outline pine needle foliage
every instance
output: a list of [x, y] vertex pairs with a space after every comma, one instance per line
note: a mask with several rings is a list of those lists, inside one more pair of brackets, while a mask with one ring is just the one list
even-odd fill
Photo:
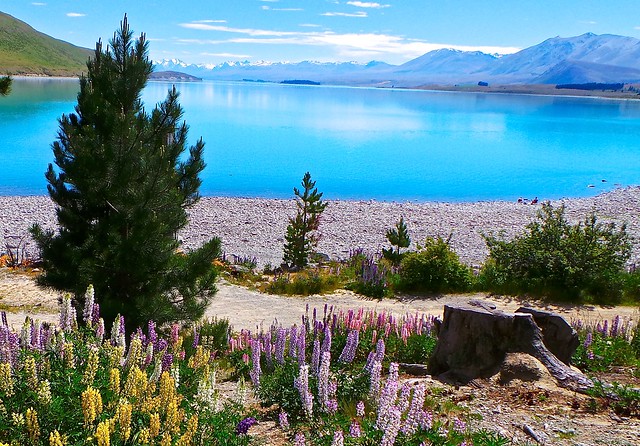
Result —
[[395, 227], [387, 230], [386, 237], [389, 242], [397, 250], [382, 248], [383, 257], [391, 261], [394, 265], [398, 265], [402, 259], [401, 248], [408, 248], [411, 242], [406, 223], [404, 221], [403, 217], [396, 223]]
[[135, 40], [125, 17], [108, 47], [103, 49], [101, 41], [97, 43], [94, 57], [87, 64], [87, 76], [81, 78], [75, 113], [60, 117], [58, 136], [52, 147], [57, 170], [50, 164], [46, 176], [49, 194], [56, 205], [59, 232], [45, 231], [36, 224], [31, 231], [40, 249], [45, 266], [40, 283], [74, 293], [81, 305], [86, 286], [93, 284], [105, 320], [112, 320], [118, 314], [124, 315], [129, 329], [144, 324], [150, 319], [160, 323], [172, 320], [191, 320], [201, 317], [215, 290], [216, 274], [211, 262], [219, 255], [220, 241], [214, 238], [195, 251], [180, 254], [177, 234], [188, 222], [186, 209], [198, 201], [199, 175], [205, 166], [203, 158], [204, 142], [200, 139], [185, 156], [188, 127], [181, 119], [183, 114], [175, 87], [169, 90], [167, 98], [148, 113], [143, 107], [141, 93], [152, 70], [144, 34]]
[[6, 96], [10, 93], [12, 81], [11, 77], [7, 76], [3, 77], [0, 77], [0, 96]]
[[294, 193], [297, 198], [296, 202], [297, 206], [297, 212], [295, 217], [289, 219], [289, 224], [286, 230], [284, 252], [284, 262], [289, 266], [298, 269], [308, 266], [309, 258], [317, 245], [319, 238], [317, 232], [320, 222], [320, 218], [322, 213], [328, 204], [322, 201], [322, 197], [323, 193], [319, 193], [315, 186], [316, 182], [312, 180], [309, 171], [304, 174], [301, 184], [303, 193], [298, 188], [294, 188]]

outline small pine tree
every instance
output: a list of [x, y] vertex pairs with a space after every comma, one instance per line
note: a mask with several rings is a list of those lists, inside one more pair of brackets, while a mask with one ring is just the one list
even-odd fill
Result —
[[56, 205], [59, 232], [44, 231], [37, 224], [30, 228], [44, 261], [44, 273], [39, 281], [43, 284], [74, 293], [80, 305], [87, 285], [93, 284], [102, 315], [109, 324], [118, 313], [124, 316], [128, 329], [143, 325], [151, 318], [159, 323], [175, 320], [193, 320], [202, 315], [213, 293], [216, 274], [211, 262], [219, 255], [220, 240], [213, 239], [191, 253], [180, 254], [176, 233], [188, 223], [186, 209], [199, 199], [200, 173], [204, 168], [202, 139], [189, 149], [189, 157], [184, 157], [188, 128], [181, 118], [183, 113], [175, 88], [170, 90], [166, 99], [147, 114], [140, 98], [152, 69], [144, 34], [135, 41], [125, 18], [106, 51], [98, 41], [94, 57], [87, 63], [88, 75], [81, 78], [76, 113], [62, 116], [57, 140], [52, 144], [56, 169], [50, 164], [46, 176], [50, 196]]
[[10, 93], [12, 81], [11, 77], [7, 76], [3, 77], [0, 77], [0, 96], [6, 96]]
[[389, 249], [382, 249], [383, 257], [387, 259], [396, 265], [400, 263], [402, 256], [400, 249], [409, 247], [411, 242], [406, 224], [402, 216], [399, 221], [396, 223], [395, 228], [388, 229], [386, 233], [386, 238], [392, 246], [396, 247], [396, 251], [394, 252], [393, 248]]
[[321, 200], [323, 194], [318, 192], [315, 186], [316, 182], [311, 180], [310, 172], [306, 172], [302, 180], [303, 193], [298, 189], [294, 187], [294, 193], [297, 198], [297, 212], [295, 217], [289, 219], [289, 223], [285, 237], [284, 256], [284, 262], [291, 267], [300, 269], [304, 267], [308, 264], [309, 258], [317, 244], [319, 237], [316, 232], [320, 223], [320, 216], [328, 204]]

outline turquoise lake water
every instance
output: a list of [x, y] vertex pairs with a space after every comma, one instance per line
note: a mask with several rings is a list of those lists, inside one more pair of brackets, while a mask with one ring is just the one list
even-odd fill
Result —
[[[327, 199], [355, 199], [444, 201], [514, 200], [519, 197], [547, 199], [596, 195], [616, 186], [640, 185], [640, 102], [579, 98], [302, 86], [253, 83], [177, 83], [192, 143], [201, 135], [206, 143], [205, 154], [207, 166], [202, 175], [202, 195], [289, 198], [305, 172], [309, 170]], [[57, 117], [74, 111], [78, 86], [77, 80], [42, 79], [26, 80], [15, 79], [12, 94], [0, 100], [0, 195], [46, 194], [45, 169], [52, 160], [51, 145], [57, 135]], [[166, 96], [170, 83], [150, 83], [143, 96], [148, 109]]]

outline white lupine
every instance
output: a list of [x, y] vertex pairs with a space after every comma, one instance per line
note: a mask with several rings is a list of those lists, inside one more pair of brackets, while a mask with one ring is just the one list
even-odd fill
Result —
[[92, 321], [94, 302], [95, 304], [94, 295], [94, 289], [93, 285], [89, 285], [85, 293], [84, 300], [85, 298], [85, 303], [83, 311], [83, 320], [87, 325], [91, 326]]

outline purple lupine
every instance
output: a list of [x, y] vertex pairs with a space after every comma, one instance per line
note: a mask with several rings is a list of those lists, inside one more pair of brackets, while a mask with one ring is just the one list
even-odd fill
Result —
[[297, 432], [294, 439], [294, 446], [305, 446], [306, 444], [306, 440], [305, 435], [301, 432]]
[[[154, 345], [154, 349], [155, 347], [156, 342], [157, 344], [158, 336], [156, 330], [156, 326], [155, 321], [151, 320], [149, 320], [147, 326], [147, 332], [148, 334], [146, 340], [148, 345], [149, 344]], [[173, 326], [172, 328], [172, 336], [173, 334]]]
[[100, 306], [98, 303], [94, 303], [92, 311], [92, 326], [94, 326], [98, 324], [100, 319]]
[[338, 360], [338, 362], [345, 364], [350, 364], [355, 357], [356, 352], [359, 341], [359, 330], [351, 330], [348, 334], [346, 343], [344, 348]]
[[612, 323], [610, 331], [610, 336], [612, 337], [616, 337], [619, 335], [620, 321], [620, 316], [616, 315]]
[[288, 419], [288, 415], [286, 412], [282, 411], [279, 414], [279, 426], [284, 430], [288, 430], [290, 426], [289, 423]]
[[349, 434], [351, 438], [360, 438], [362, 435], [361, 427], [358, 421], [357, 420], [353, 420], [350, 426], [349, 430]]
[[586, 336], [584, 341], [583, 346], [586, 350], [587, 349], [592, 345], [593, 338], [592, 340], [592, 333], [589, 331]]
[[173, 360], [174, 358], [172, 354], [168, 353], [164, 353], [162, 357], [162, 371], [170, 371], [173, 364]]
[[329, 399], [329, 381], [330, 359], [330, 352], [323, 352], [318, 377], [318, 395], [320, 407], [324, 410], [326, 410]]
[[299, 376], [294, 380], [294, 384], [299, 393], [301, 399], [302, 405], [308, 418], [311, 419], [313, 412], [313, 396], [309, 389], [308, 381], [309, 371], [309, 365], [302, 365], [299, 369]]
[[416, 432], [421, 425], [422, 424], [425, 413], [423, 409], [425, 398], [426, 388], [423, 382], [416, 384], [413, 388], [413, 394], [405, 422], [401, 429], [405, 435], [411, 435]]
[[380, 380], [381, 376], [382, 366], [380, 362], [374, 361], [372, 367], [370, 378], [370, 382], [369, 395], [374, 401], [378, 401], [380, 388]]
[[401, 413], [405, 413], [409, 407], [410, 401], [410, 397], [412, 389], [412, 385], [408, 382], [402, 384], [400, 391], [400, 396], [398, 397], [398, 401], [397, 406]]
[[290, 330], [289, 351], [289, 356], [294, 359], [297, 357], [297, 343], [298, 335], [297, 326], [293, 325]]
[[606, 338], [608, 335], [609, 330], [608, 325], [608, 320], [604, 320], [602, 328], [602, 333]]
[[284, 355], [286, 339], [286, 332], [284, 328], [280, 327], [279, 326], [276, 336], [275, 353], [275, 357], [276, 361], [280, 364], [284, 364]]
[[398, 382], [388, 378], [386, 381], [379, 398], [376, 423], [376, 428], [382, 430], [386, 430], [390, 422], [392, 409], [398, 410], [395, 406], [395, 402], [397, 398]]
[[192, 348], [195, 349], [199, 344], [200, 338], [200, 334], [195, 325], [193, 328], [193, 339]]
[[332, 336], [331, 331], [328, 326], [325, 326], [324, 335], [323, 340], [321, 346], [320, 354], [331, 350], [332, 340]]
[[380, 446], [393, 446], [394, 444], [400, 428], [401, 414], [397, 408], [392, 406], [389, 410], [387, 423], [383, 431], [384, 431]]
[[271, 340], [271, 332], [268, 332], [263, 336], [264, 344], [265, 362], [268, 369], [272, 369], [273, 367], [272, 347]]
[[326, 411], [329, 415], [333, 415], [337, 412], [338, 408], [338, 403], [336, 399], [332, 399], [328, 400], [325, 406]]
[[98, 325], [97, 323], [95, 334], [97, 340], [100, 345], [103, 341], [105, 332], [105, 327], [104, 320], [103, 318], [99, 318]]
[[365, 413], [365, 404], [361, 399], [356, 405], [356, 416], [360, 417], [364, 417]]
[[386, 349], [385, 343], [383, 338], [379, 338], [376, 345], [375, 361], [382, 363], [384, 358], [385, 352], [385, 347]]
[[306, 360], [306, 330], [304, 325], [302, 325], [299, 332], [297, 342], [297, 350], [298, 364], [301, 365], [305, 364]]
[[[180, 326], [176, 323], [173, 323], [171, 327], [171, 331], [170, 335], [171, 345], [173, 346], [177, 344], [179, 337]], [[149, 333], [149, 337], [151, 337], [151, 333]]]
[[331, 446], [343, 446], [344, 444], [344, 436], [343, 431], [339, 430], [334, 432], [333, 440], [331, 444]]
[[311, 360], [311, 370], [314, 376], [317, 376], [319, 372], [320, 356], [320, 343], [318, 339], [316, 339], [318, 338], [314, 339], [312, 355]]
[[399, 376], [399, 367], [398, 363], [394, 362], [391, 362], [389, 368], [389, 373], [388, 380], [391, 380], [396, 382], [397, 383]]
[[8, 327], [8, 324], [6, 310], [5, 312], [4, 310], [0, 312], [2, 322], [2, 326], [7, 327]]
[[260, 365], [261, 349], [261, 344], [259, 339], [252, 339], [251, 342], [252, 364], [252, 368], [249, 374], [252, 381], [253, 385], [256, 389], [259, 388], [260, 384], [261, 369]]
[[245, 418], [239, 422], [236, 428], [236, 434], [240, 435], [247, 434], [248, 431], [251, 426], [258, 423], [258, 421], [253, 417], [249, 417]]
[[467, 424], [462, 420], [456, 417], [457, 418], [454, 418], [453, 429], [456, 433], [462, 434], [466, 432]]

